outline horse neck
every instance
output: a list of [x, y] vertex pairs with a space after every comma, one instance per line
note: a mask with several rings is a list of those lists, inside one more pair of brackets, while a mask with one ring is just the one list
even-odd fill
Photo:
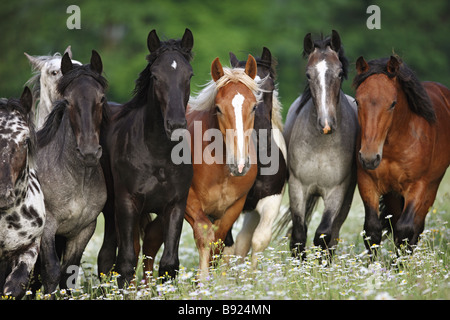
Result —
[[44, 125], [45, 121], [46, 118], [51, 111], [53, 103], [53, 102], [47, 90], [43, 90], [42, 83], [41, 85], [41, 89], [40, 93], [39, 104], [37, 107], [38, 116], [36, 120], [36, 125], [38, 129], [42, 127]]
[[164, 119], [161, 110], [160, 104], [154, 95], [149, 95], [147, 100], [147, 104], [142, 108], [143, 114], [142, 118], [143, 124], [143, 134], [146, 144], [153, 144], [161, 146], [165, 144], [168, 140], [165, 132], [164, 123]]

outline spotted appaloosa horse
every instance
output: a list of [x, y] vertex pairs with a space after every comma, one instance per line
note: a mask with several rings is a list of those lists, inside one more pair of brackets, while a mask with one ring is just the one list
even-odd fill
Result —
[[[24, 53], [31, 64], [34, 76], [28, 80], [26, 84], [31, 87], [35, 106], [32, 110], [34, 123], [37, 130], [43, 126], [46, 118], [52, 110], [54, 102], [63, 99], [57, 90], [57, 81], [62, 77], [61, 68], [61, 62], [62, 56], [58, 53], [47, 56], [31, 56], [26, 53]], [[71, 46], [68, 46], [63, 54], [67, 53], [72, 60]], [[80, 61], [71, 60], [74, 65], [81, 65]]]
[[23, 296], [29, 281], [29, 276], [38, 256], [41, 237], [44, 227], [45, 215], [44, 197], [35, 171], [34, 152], [35, 135], [31, 112], [32, 104], [32, 93], [26, 86], [20, 99], [0, 99], [0, 147], [2, 151], [0, 157], [0, 289], [3, 294], [19, 298]]

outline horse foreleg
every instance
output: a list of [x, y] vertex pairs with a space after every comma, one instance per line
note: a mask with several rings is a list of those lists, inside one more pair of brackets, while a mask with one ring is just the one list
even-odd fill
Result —
[[399, 245], [407, 242], [408, 245], [416, 245], [420, 235], [424, 231], [425, 219], [427, 214], [435, 199], [440, 181], [440, 178], [438, 182], [428, 184], [423, 182], [417, 183], [409, 187], [405, 194], [405, 206], [401, 216], [394, 227], [394, 239], [396, 244]]
[[260, 215], [258, 211], [254, 210], [252, 211], [245, 212], [244, 216], [244, 220], [242, 228], [236, 237], [235, 248], [235, 254], [243, 259], [248, 253], [251, 247], [252, 242], [252, 238], [255, 230], [260, 220]]
[[172, 278], [176, 277], [176, 272], [179, 268], [179, 259], [178, 252], [181, 233], [186, 205], [186, 201], [180, 201], [168, 207], [162, 216], [163, 231], [164, 239], [164, 250], [161, 257], [159, 272], [160, 276], [168, 276]]
[[110, 198], [110, 196], [108, 193], [108, 199], [103, 210], [104, 220], [104, 237], [102, 245], [98, 255], [98, 275], [105, 274], [109, 273], [113, 267], [116, 259], [117, 243], [116, 228], [114, 214], [114, 200]]
[[50, 215], [48, 209], [44, 229], [41, 240], [40, 258], [41, 262], [41, 275], [42, 281], [44, 288], [44, 293], [53, 293], [58, 285], [60, 278], [60, 262], [56, 251], [55, 240], [55, 236], [57, 228], [57, 223], [51, 214]]
[[81, 259], [85, 249], [95, 230], [96, 224], [96, 219], [85, 228], [78, 233], [75, 237], [67, 239], [66, 248], [64, 252], [62, 261], [61, 266], [61, 273], [60, 288], [75, 288], [77, 278], [72, 275], [77, 275], [80, 267]]
[[[158, 216], [154, 220], [147, 224], [145, 231], [143, 242], [144, 268], [144, 274], [152, 274], [154, 265], [154, 261], [157, 253], [164, 241], [163, 226], [162, 219]], [[146, 282], [148, 277], [145, 277]]]
[[360, 195], [364, 205], [365, 215], [364, 228], [363, 226], [364, 233], [363, 237], [366, 248], [370, 251], [373, 249], [373, 245], [378, 245], [381, 243], [382, 233], [382, 224], [379, 218], [379, 204], [380, 194], [377, 189], [371, 178], [365, 173], [363, 169], [358, 169], [357, 177], [358, 179], [358, 187]]
[[[115, 202], [116, 213], [115, 215], [118, 233], [118, 243], [119, 243], [116, 267], [117, 272], [121, 275], [118, 279], [118, 283], [119, 287], [123, 287], [126, 284], [130, 284], [134, 276], [137, 258], [135, 254], [134, 240], [135, 238], [135, 228], [138, 221], [138, 209], [128, 193], [124, 193], [122, 197], [116, 197]], [[120, 192], [115, 193], [120, 195]]]
[[206, 280], [209, 273], [210, 247], [214, 240], [214, 231], [211, 222], [201, 208], [201, 204], [197, 198], [194, 191], [190, 190], [189, 195], [188, 202], [186, 206], [186, 211], [185, 218], [191, 226], [193, 230], [194, 237], [199, 254], [199, 279], [202, 281]]
[[260, 212], [260, 219], [258, 224], [254, 232], [252, 239], [252, 267], [255, 269], [257, 266], [258, 257], [258, 253], [263, 252], [268, 246], [272, 236], [272, 226], [279, 212], [283, 195], [283, 193], [277, 195], [273, 195], [262, 199], [259, 201], [256, 209]]
[[307, 223], [318, 198], [308, 194], [306, 188], [304, 188], [300, 181], [291, 174], [289, 181], [289, 187], [290, 209], [293, 223], [291, 240], [290, 243], [290, 248], [294, 256], [299, 256], [303, 254], [306, 245], [307, 237]]
[[14, 259], [11, 273], [7, 277], [4, 286], [3, 293], [10, 295], [18, 299], [22, 298], [24, 295], [28, 285], [30, 277], [30, 274], [33, 268], [38, 256], [40, 243], [40, 239], [38, 237], [29, 247], [15, 258]]

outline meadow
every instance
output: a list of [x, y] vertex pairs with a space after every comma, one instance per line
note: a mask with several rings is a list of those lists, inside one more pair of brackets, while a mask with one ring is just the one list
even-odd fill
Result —
[[[256, 270], [252, 270], [249, 256], [242, 261], [236, 256], [217, 257], [217, 263], [211, 267], [209, 279], [200, 283], [196, 278], [198, 256], [190, 226], [184, 223], [179, 253], [181, 266], [177, 278], [162, 282], [158, 275], [143, 274], [142, 269], [142, 256], [136, 274], [136, 283], [124, 289], [117, 287], [117, 272], [97, 278], [96, 258], [103, 239], [103, 224], [101, 214], [97, 229], [86, 250], [82, 262], [82, 269], [79, 274], [75, 288], [56, 291], [56, 298], [63, 300], [214, 300], [261, 300], [385, 300], [450, 299], [450, 230], [448, 226], [450, 219], [450, 173], [447, 174], [441, 184], [436, 200], [427, 217], [426, 224], [421, 240], [412, 253], [406, 250], [397, 250], [393, 243], [391, 235], [388, 230], [375, 258], [370, 256], [365, 251], [363, 231], [364, 210], [358, 191], [356, 190], [351, 211], [341, 230], [339, 242], [331, 259], [327, 258], [324, 251], [312, 245], [312, 238], [316, 227], [320, 221], [322, 207], [319, 202], [310, 224], [306, 258], [303, 262], [291, 257], [287, 229], [275, 234], [268, 249], [259, 256], [259, 263]], [[38, 292], [34, 299], [46, 299], [50, 296]], [[284, 205], [280, 215], [286, 211], [288, 199], [285, 193]], [[240, 225], [240, 218], [233, 229], [234, 236], [238, 232]], [[147, 284], [142, 280], [147, 277]]]

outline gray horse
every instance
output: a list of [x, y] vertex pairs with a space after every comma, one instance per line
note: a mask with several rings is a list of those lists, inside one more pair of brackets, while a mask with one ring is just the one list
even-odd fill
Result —
[[348, 214], [356, 185], [356, 171], [355, 154], [356, 136], [358, 127], [356, 107], [341, 89], [342, 80], [347, 77], [348, 62], [344, 54], [339, 35], [334, 29], [330, 38], [313, 41], [310, 34], [305, 35], [303, 55], [308, 58], [306, 74], [308, 80], [305, 92], [291, 105], [286, 120], [284, 134], [288, 151], [288, 157], [290, 209], [293, 223], [292, 236], [290, 246], [294, 255], [303, 253], [307, 237], [307, 227], [314, 207], [319, 197], [323, 198], [325, 207], [323, 215], [314, 237], [314, 245], [329, 249], [336, 244], [340, 228]]
[[[102, 152], [99, 139], [106, 101], [105, 94], [107, 83], [102, 76], [102, 63], [97, 51], [92, 51], [90, 64], [79, 66], [73, 65], [67, 53], [63, 57], [61, 63], [62, 78], [58, 82], [58, 92], [64, 99], [54, 106], [43, 127], [38, 133], [38, 174], [44, 194], [47, 217], [41, 242], [41, 274], [46, 294], [54, 292], [59, 282], [61, 289], [68, 286], [67, 280], [79, 265], [83, 252], [95, 229], [97, 217], [105, 204], [107, 195], [103, 172], [99, 162]], [[61, 266], [58, 255], [63, 257]]]

